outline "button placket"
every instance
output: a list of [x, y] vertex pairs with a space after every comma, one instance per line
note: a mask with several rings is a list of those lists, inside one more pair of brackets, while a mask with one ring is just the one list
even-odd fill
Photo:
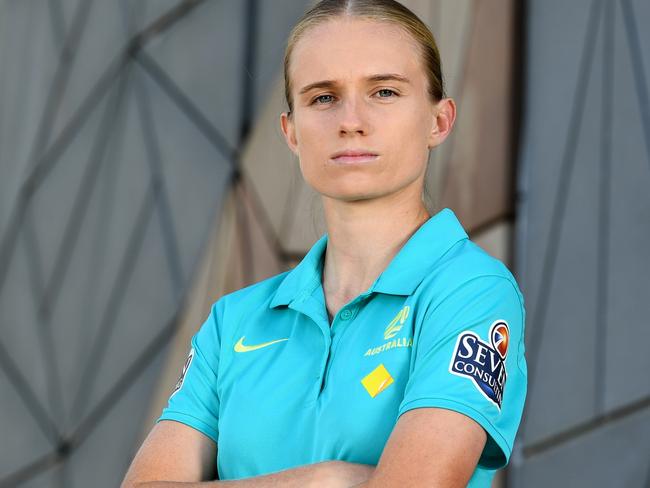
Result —
[[330, 337], [323, 335], [324, 345], [324, 350], [322, 354], [321, 359], [319, 362], [319, 369], [318, 374], [316, 378], [316, 382], [315, 395], [314, 401], [318, 401], [318, 399], [323, 389], [329, 366], [330, 361], [331, 349], [332, 342]]
[[[333, 360], [343, 336], [349, 327], [349, 325], [336, 333], [333, 338], [330, 347], [329, 355], [327, 363], [321, 385], [321, 393], [328, 383]], [[355, 317], [356, 317], [360, 307], [358, 299], [351, 303], [355, 305], [348, 305], [337, 313], [332, 323], [332, 332], [337, 325], [339, 321], [349, 321]]]
[[318, 364], [318, 370], [315, 376], [315, 386], [314, 384], [315, 395], [312, 399], [312, 403], [316, 403], [322, 390], [329, 366], [332, 341], [330, 327], [326, 317], [320, 311], [322, 308], [322, 302], [318, 300], [313, 296], [313, 292], [317, 287], [319, 283], [315, 282], [315, 286], [302, 293], [300, 297], [291, 303], [290, 307], [304, 315], [312, 321], [320, 331], [322, 339], [324, 343], [320, 353], [321, 355]]

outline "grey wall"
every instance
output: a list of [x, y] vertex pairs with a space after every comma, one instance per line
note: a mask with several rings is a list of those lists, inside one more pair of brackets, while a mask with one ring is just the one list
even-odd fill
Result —
[[[133, 454], [155, 382], [166, 357], [169, 341], [176, 329], [176, 318], [202, 248], [237, 163], [236, 152], [245, 140], [241, 121], [254, 117], [281, 62], [283, 41], [290, 26], [304, 10], [305, 1], [246, 2], [235, 0], [175, 1], [28, 0], [0, 2], [0, 392], [0, 486], [117, 486]], [[256, 16], [247, 15], [247, 7], [258, 3]]]
[[649, 84], [650, 76], [650, 2], [639, 0], [583, 0], [570, 2], [533, 0], [527, 2], [526, 24], [524, 124], [520, 158], [517, 270], [526, 300], [529, 373], [529, 395], [510, 477], [511, 487], [569, 486], [574, 487], [637, 487], [650, 486], [650, 356], [647, 351], [650, 334], [650, 128]]

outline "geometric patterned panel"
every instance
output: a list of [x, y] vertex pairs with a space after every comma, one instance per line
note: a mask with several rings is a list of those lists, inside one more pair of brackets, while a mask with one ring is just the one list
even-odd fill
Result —
[[[10, 440], [0, 445], [0, 486], [116, 486], [132, 458], [152, 389], [161, 368], [203, 244], [226, 189], [240, 165], [241, 151], [257, 112], [268, 102], [271, 80], [277, 77], [288, 29], [305, 10], [308, 0], [213, 0], [118, 0], [112, 3], [95, 0], [28, 0], [0, 3], [0, 259], [0, 387], [5, 394], [0, 399], [0, 438]], [[413, 1], [440, 34], [442, 51], [449, 53], [450, 96], [465, 95], [463, 133], [478, 133], [494, 146], [457, 144], [441, 147], [434, 166], [442, 168], [440, 182], [453, 182], [444, 198], [451, 198], [475, 230], [509, 213], [508, 159], [504, 153], [509, 143], [507, 85], [483, 68], [480, 48], [488, 45], [501, 58], [487, 57], [509, 67], [507, 52], [511, 1], [502, 2], [499, 9], [484, 9], [476, 0], [427, 2]], [[464, 184], [482, 182], [484, 172], [504, 187], [499, 200], [488, 194], [464, 191]], [[479, 125], [476, 98], [488, 81], [501, 90], [481, 98]], [[497, 206], [462, 201], [471, 193]], [[251, 259], [243, 242], [242, 260], [249, 269]], [[472, 156], [481, 147], [481, 164]], [[297, 256], [284, 252], [285, 262]], [[252, 176], [242, 171], [240, 182]], [[259, 163], [267, 165], [266, 153]]]
[[512, 486], [547, 486], [554, 480], [564, 480], [562, 486], [650, 486], [650, 444], [647, 430], [650, 407], [650, 357], [647, 346], [650, 341], [650, 226], [650, 40], [646, 26], [650, 19], [650, 2], [639, 0], [583, 0], [572, 2], [537, 0], [528, 3], [527, 14], [524, 129], [521, 140], [518, 220], [517, 268], [527, 303], [527, 352], [529, 368], [529, 392], [516, 452], [513, 456]]
[[266, 104], [269, 83], [281, 65], [284, 41], [290, 27], [304, 11], [307, 1], [206, 0], [29, 0], [0, 3], [0, 362], [0, 486], [116, 486], [128, 467], [139, 439], [154, 388], [164, 364], [196, 267], [229, 186], [248, 178], [240, 169], [240, 154], [260, 105]]
[[[447, 141], [433, 150], [430, 170], [438, 172], [435, 189], [436, 202], [439, 207], [451, 207], [471, 234], [497, 222], [514, 220], [513, 142], [517, 134], [512, 123], [517, 94], [513, 85], [513, 43], [517, 2], [506, 0], [491, 2], [480, 1], [462, 2], [454, 1], [438, 2], [438, 11], [431, 16], [435, 36], [440, 32], [440, 49], [449, 96], [455, 99], [458, 107], [456, 123]], [[449, 14], [463, 4], [468, 4], [464, 16], [455, 18]]]
[[54, 0], [0, 2], [0, 265], [0, 486], [117, 486], [128, 465], [151, 397], [203, 246], [237, 164], [238, 149], [246, 138], [246, 120], [253, 117], [258, 106], [244, 101], [268, 80], [258, 76], [248, 85], [240, 80], [254, 72], [255, 58], [248, 56], [253, 37], [244, 12], [253, 2], [181, 0], [132, 1]]
[[513, 485], [529, 488], [545, 488], [550, 486], [573, 487], [613, 487], [646, 488], [647, 467], [643, 461], [643, 456], [647, 461], [647, 454], [650, 450], [650, 409], [644, 409], [624, 416], [583, 433], [578, 437], [566, 440], [552, 449], [545, 450], [528, 459], [516, 473], [518, 482]]

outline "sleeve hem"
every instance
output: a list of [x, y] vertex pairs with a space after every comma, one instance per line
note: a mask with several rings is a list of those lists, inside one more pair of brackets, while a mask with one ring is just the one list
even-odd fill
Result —
[[438, 407], [456, 411], [465, 414], [480, 424], [494, 441], [501, 452], [501, 456], [497, 458], [492, 457], [484, 461], [479, 461], [479, 465], [488, 469], [499, 469], [505, 467], [508, 463], [512, 448], [508, 442], [486, 417], [482, 413], [471, 406], [451, 399], [432, 397], [425, 397], [409, 401], [400, 407], [398, 414], [398, 418], [405, 412], [415, 408], [432, 407]]
[[179, 412], [172, 411], [163, 413], [156, 421], [156, 423], [162, 420], [171, 420], [179, 422], [189, 426], [199, 431], [208, 437], [216, 443], [218, 442], [218, 431], [199, 419], [190, 415]]

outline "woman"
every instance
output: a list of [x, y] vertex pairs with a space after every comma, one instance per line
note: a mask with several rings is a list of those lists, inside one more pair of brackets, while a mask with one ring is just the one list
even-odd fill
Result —
[[450, 208], [431, 216], [421, 200], [429, 151], [444, 141], [455, 124], [455, 103], [444, 95], [439, 56], [432, 34], [417, 17], [394, 0], [324, 0], [307, 13], [291, 33], [285, 57], [285, 81], [288, 112], [281, 114], [281, 128], [291, 150], [298, 156], [303, 177], [322, 197], [328, 233], [322, 236], [296, 268], [222, 297], [192, 340], [190, 354], [169, 403], [136, 456], [123, 486], [251, 486], [488, 487], [496, 469], [507, 464], [527, 393], [523, 335], [525, 315], [521, 293], [507, 268], [471, 242]]

